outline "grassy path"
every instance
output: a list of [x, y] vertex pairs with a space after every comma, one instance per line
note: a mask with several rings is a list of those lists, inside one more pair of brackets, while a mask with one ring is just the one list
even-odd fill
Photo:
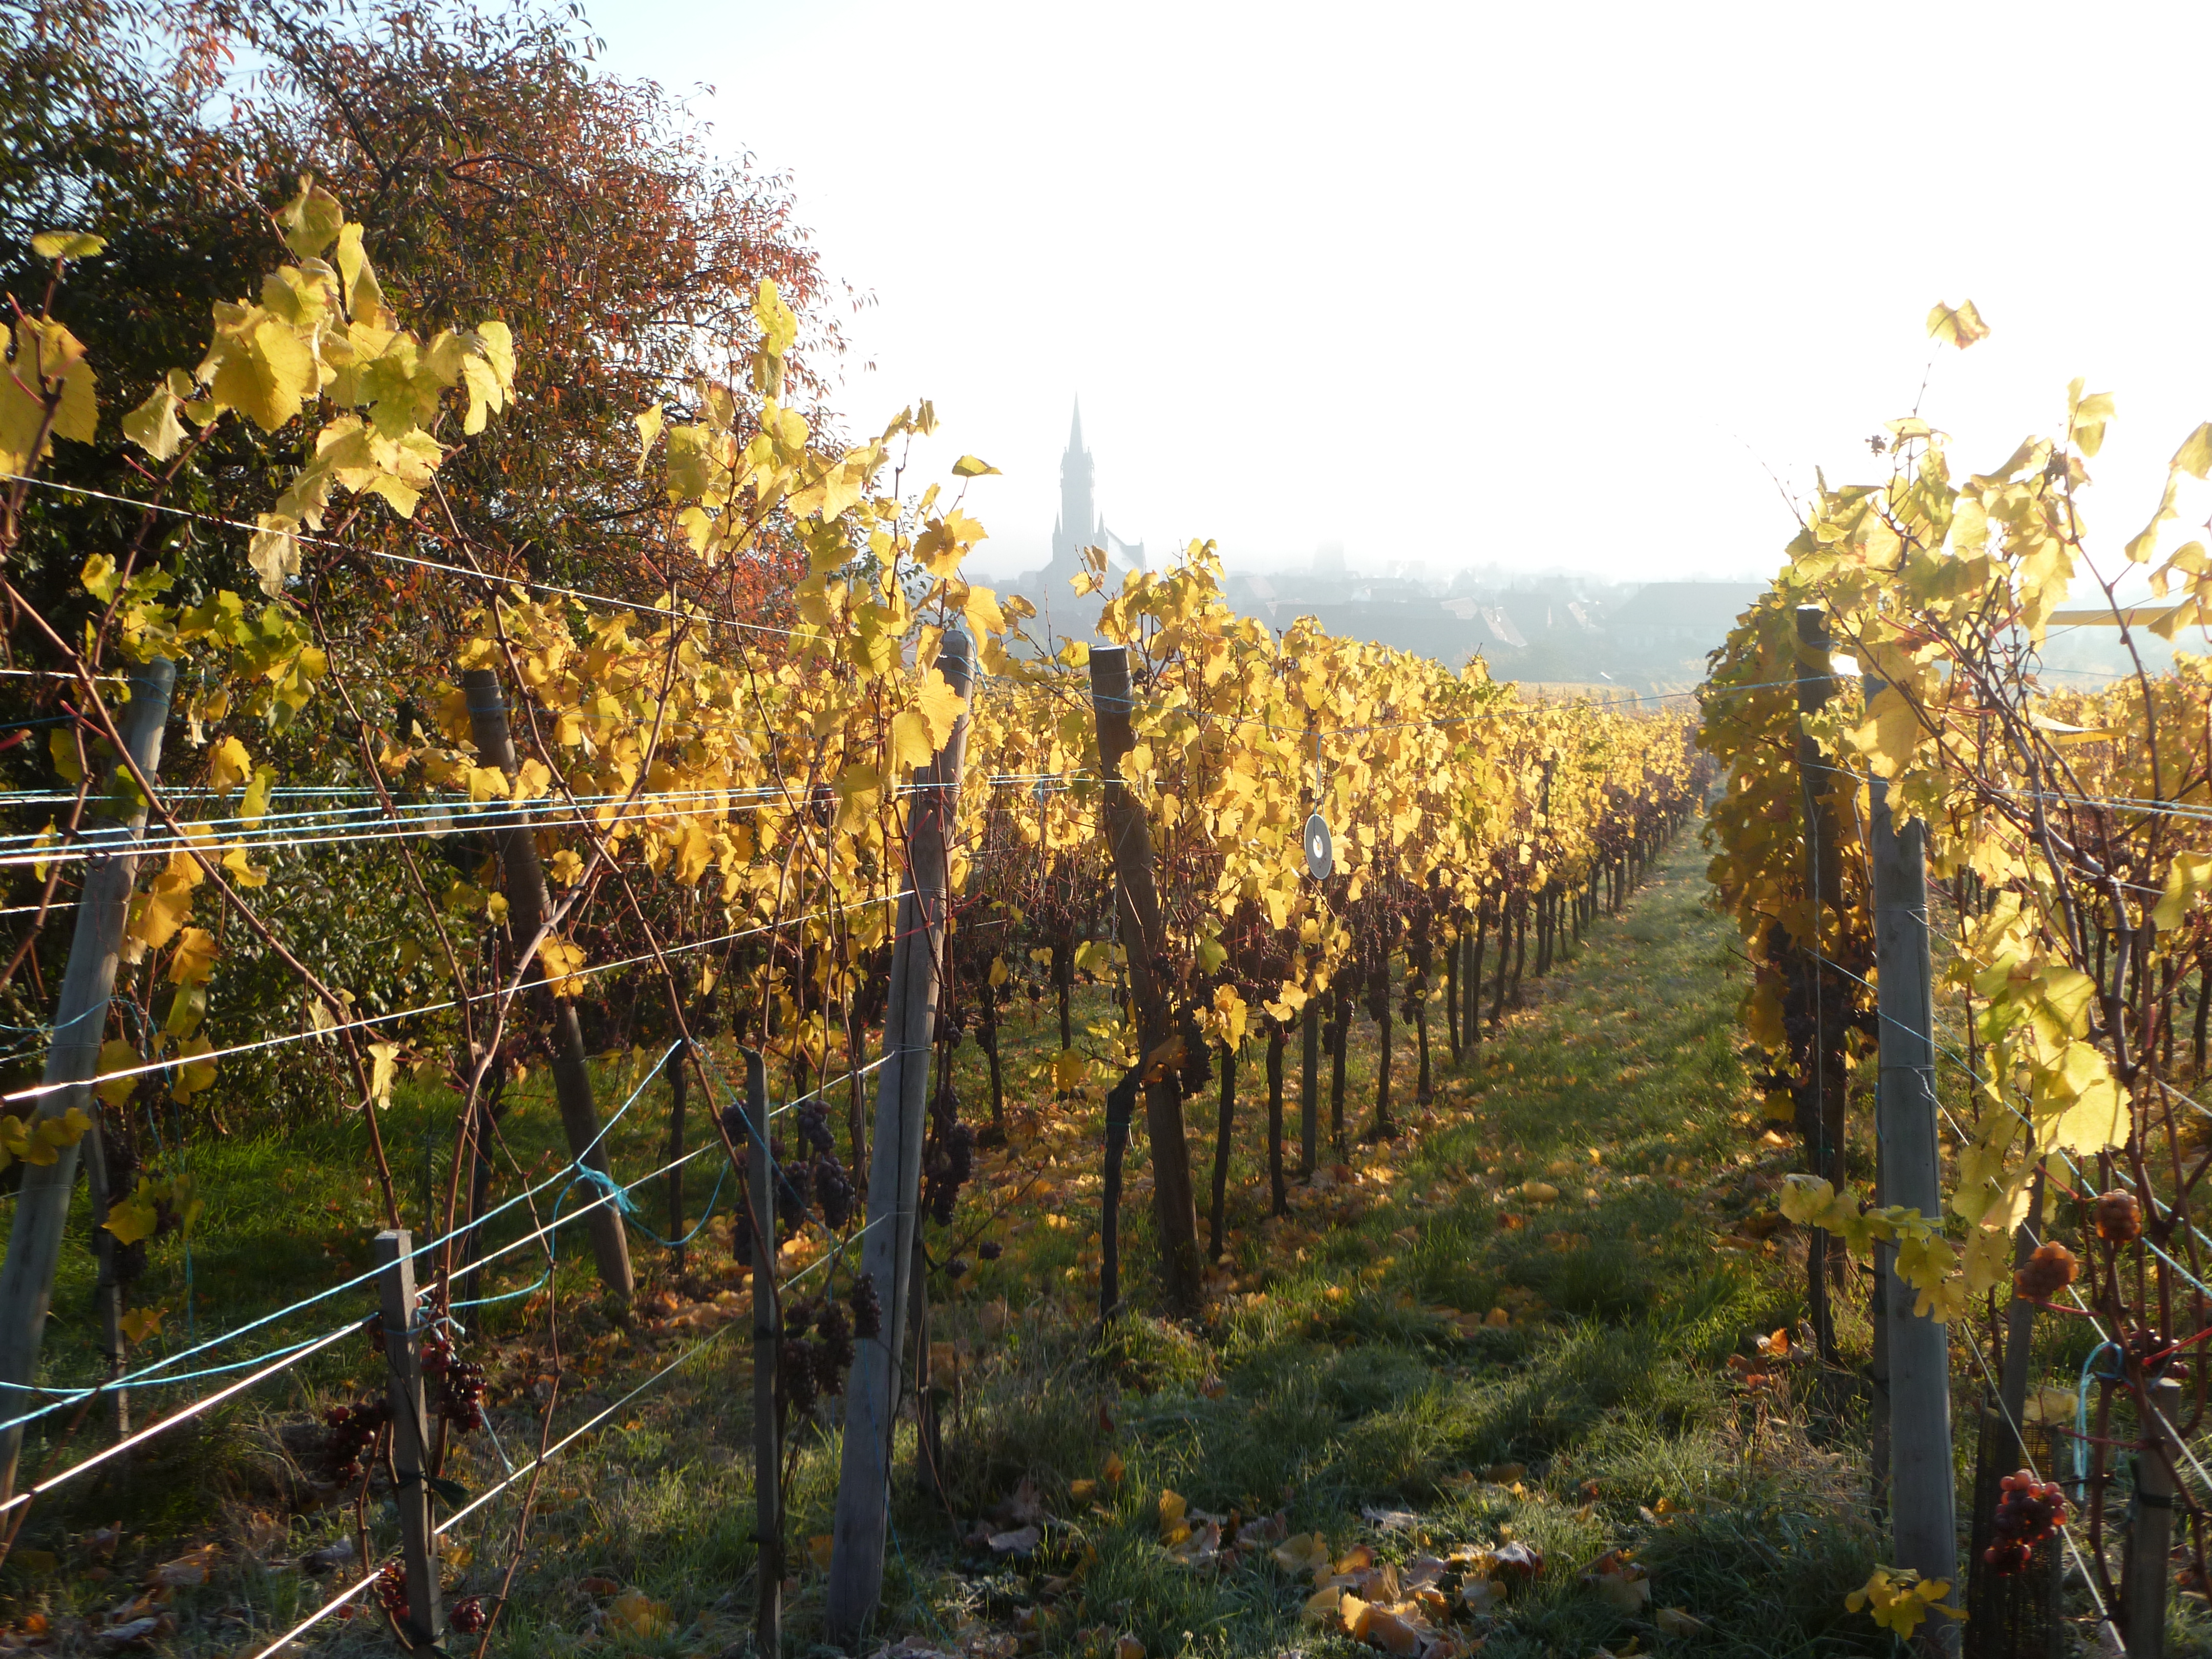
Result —
[[[1102, 1652], [1127, 1632], [1151, 1654], [1257, 1654], [1352, 1644], [1299, 1624], [1303, 1587], [1257, 1553], [1237, 1565], [1186, 1565], [1163, 1540], [1162, 1489], [1215, 1515], [1282, 1515], [1291, 1534], [1321, 1533], [1338, 1555], [1364, 1543], [1382, 1560], [1519, 1540], [1541, 1552], [1545, 1569], [1497, 1615], [1459, 1627], [1497, 1654], [1583, 1656], [1635, 1643], [1686, 1652], [1775, 1655], [1879, 1650], [1872, 1627], [1841, 1607], [1873, 1560], [1852, 1470], [1815, 1449], [1771, 1396], [1733, 1384], [1726, 1360], [1796, 1316], [1793, 1250], [1717, 1249], [1745, 1216], [1768, 1209], [1787, 1155], [1760, 1139], [1732, 1024], [1738, 982], [1725, 925], [1708, 910], [1695, 842], [1682, 843], [1622, 919], [1607, 921], [1441, 1091], [1437, 1108], [1397, 1158], [1376, 1158], [1326, 1192], [1303, 1194], [1292, 1220], [1245, 1229], [1232, 1291], [1200, 1335], [1142, 1319], [1126, 1322], [1104, 1369], [1086, 1359], [1073, 1326], [1015, 1316], [982, 1353], [993, 1354], [954, 1413], [945, 1450], [951, 1510], [963, 1521], [997, 1504], [1008, 1528], [1029, 1513], [1014, 1495], [1025, 1477], [1052, 1516], [1042, 1559], [988, 1567], [988, 1547], [957, 1555], [945, 1509], [914, 1498], [897, 1516], [911, 1572], [892, 1634], [1025, 1646]], [[1650, 1572], [1651, 1606], [1633, 1612], [1583, 1577], [1598, 1557], [1626, 1549]], [[1010, 1250], [1007, 1282], [1030, 1272]]]
[[[1248, 1059], [1225, 1256], [1206, 1320], [1192, 1328], [1131, 1316], [1098, 1346], [1089, 1322], [1097, 1184], [1096, 1110], [1012, 1109], [1012, 1147], [987, 1160], [974, 1210], [1004, 1212], [962, 1248], [980, 1258], [933, 1315], [945, 1416], [941, 1495], [902, 1486], [881, 1636], [988, 1659], [1047, 1650], [1107, 1659], [1125, 1635], [1152, 1656], [1372, 1651], [1300, 1617], [1311, 1590], [1259, 1548], [1210, 1555], [1205, 1517], [1274, 1517], [1341, 1557], [1364, 1545], [1381, 1564], [1517, 1543], [1541, 1554], [1542, 1569], [1480, 1616], [1455, 1607], [1455, 1641], [1501, 1655], [1587, 1659], [1595, 1650], [1790, 1656], [1879, 1650], [1873, 1629], [1841, 1607], [1873, 1560], [1855, 1468], [1810, 1444], [1784, 1399], [1737, 1383], [1726, 1362], [1797, 1315], [1796, 1249], [1745, 1238], [1745, 1218], [1770, 1210], [1787, 1154], [1760, 1139], [1733, 1030], [1738, 966], [1686, 838], [1620, 919], [1607, 919], [1455, 1071], [1436, 1008], [1437, 1101], [1413, 1107], [1412, 1042], [1398, 1043], [1399, 1141], [1354, 1147], [1278, 1220], [1265, 1218], [1261, 1066]], [[548, 1473], [496, 1652], [708, 1656], [744, 1652], [753, 1552], [742, 1285], [717, 1222], [680, 1282], [651, 1251], [638, 1318], [567, 1312], [559, 1362], [517, 1305], [515, 1333], [489, 1344], [495, 1426], [518, 1461], [538, 1434], [534, 1402], [561, 1374], [563, 1431], [720, 1328], [726, 1331]], [[161, 1560], [209, 1537], [222, 1547], [205, 1585], [168, 1596], [178, 1651], [228, 1654], [328, 1593], [298, 1567], [302, 1551], [351, 1533], [351, 1509], [295, 1508], [283, 1492], [284, 1421], [359, 1382], [355, 1354], [309, 1399], [250, 1407], [34, 1528], [40, 1549], [8, 1565], [8, 1616], [88, 1631]], [[830, 1529], [836, 1440], [812, 1429], [793, 1437], [789, 1650], [803, 1654], [817, 1631], [824, 1577], [804, 1542]], [[329, 1214], [337, 1253], [359, 1233], [351, 1192], [264, 1213], [234, 1259], [210, 1243], [201, 1282], [266, 1281], [275, 1246]], [[513, 1508], [502, 1501], [456, 1538], [453, 1595], [495, 1591], [512, 1552]], [[1030, 1073], [1058, 1042], [1050, 1018], [1019, 1017], [1006, 1030], [1012, 1102], [1035, 1097]], [[1133, 1158], [1125, 1284], [1150, 1285], [1144, 1147]], [[132, 1523], [109, 1583], [72, 1541], [112, 1506]], [[1354, 1045], [1346, 1119], [1364, 1126], [1372, 1097], [1373, 1028], [1362, 1022]], [[323, 1629], [310, 1652], [385, 1651], [389, 1638], [368, 1619]], [[1649, 1572], [1652, 1600], [1585, 1577], [1607, 1553], [1626, 1551]], [[478, 1491], [501, 1472], [493, 1448], [472, 1436], [448, 1472]], [[307, 1194], [321, 1162], [296, 1146], [270, 1151]], [[1194, 1164], [1207, 1168], [1211, 1101], [1191, 1102]], [[987, 1099], [972, 1044], [960, 1080], [968, 1117]], [[658, 1130], [641, 1118], [623, 1160], [649, 1169]], [[1188, 1504], [1191, 1539], [1162, 1529], [1164, 1492]], [[988, 1545], [1034, 1522], [1040, 1535], [1025, 1553]], [[337, 1254], [294, 1270], [326, 1283]]]

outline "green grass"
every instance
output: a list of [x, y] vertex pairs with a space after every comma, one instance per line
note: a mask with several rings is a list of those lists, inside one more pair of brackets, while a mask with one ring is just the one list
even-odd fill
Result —
[[[1800, 1314], [1792, 1249], [1717, 1250], [1742, 1213], [1768, 1206], [1787, 1156], [1761, 1142], [1733, 1027], [1738, 967], [1688, 848], [1678, 849], [1621, 919], [1606, 920], [1455, 1072], [1434, 1008], [1438, 1102], [1415, 1106], [1412, 1033], [1401, 1030], [1394, 1093], [1407, 1136], [1386, 1149], [1353, 1146], [1334, 1186], [1297, 1191], [1288, 1220], [1266, 1218], [1263, 1073], [1255, 1051], [1245, 1060], [1227, 1252], [1206, 1321], [1172, 1326], [1142, 1311], [1153, 1263], [1146, 1147], [1133, 1149], [1123, 1275], [1140, 1309], [1097, 1334], [1086, 1237], [1097, 1226], [1097, 1103], [1050, 1110], [1028, 1077], [1058, 1046], [1048, 1003], [1004, 1030], [1015, 1133], [963, 1213], [963, 1236], [1002, 1243], [933, 1310], [933, 1334], [962, 1356], [945, 1416], [945, 1498], [900, 1481], [880, 1637], [1102, 1653], [1126, 1632], [1153, 1655], [1352, 1652], [1349, 1639], [1299, 1626], [1304, 1589], [1263, 1559], [1224, 1571], [1173, 1563], [1158, 1541], [1163, 1487], [1212, 1512], [1284, 1513], [1289, 1528], [1391, 1556], [1518, 1536], [1544, 1551], [1545, 1570], [1489, 1626], [1487, 1654], [1583, 1657], [1603, 1644], [1734, 1656], [1887, 1652], [1887, 1640], [1842, 1605], [1875, 1559], [1849, 1425], [1809, 1425], [1804, 1409], [1733, 1389], [1724, 1361]], [[563, 1429], [698, 1343], [696, 1355], [550, 1470], [495, 1651], [718, 1654], [741, 1644], [751, 1607], [750, 1384], [739, 1319], [718, 1340], [668, 1326], [650, 1298], [696, 1302], [738, 1282], [716, 1228], [678, 1286], [655, 1248], [638, 1243], [647, 1310], [626, 1322], [593, 1308], [579, 1239], [562, 1273]], [[294, 1565], [301, 1549], [349, 1530], [351, 1509], [305, 1504], [287, 1461], [305, 1412], [374, 1380], [364, 1342], [255, 1395], [33, 1518], [0, 1590], [58, 1622], [122, 1601], [150, 1565], [208, 1538], [226, 1552], [210, 1583], [173, 1597], [177, 1651], [228, 1653], [326, 1593]], [[204, 1139], [188, 1154], [210, 1205], [194, 1243], [198, 1323], [230, 1323], [365, 1266], [376, 1218], [360, 1122], [305, 1133]], [[794, 1435], [789, 1647], [800, 1653], [818, 1633], [823, 1583], [803, 1541], [830, 1528], [838, 1443], [827, 1422]], [[532, 1388], [550, 1366], [541, 1297], [491, 1318], [497, 1423], [512, 1458], [535, 1440]], [[1650, 1567], [1656, 1606], [1684, 1607], [1705, 1630], [1674, 1638], [1613, 1607], [1583, 1580], [1595, 1557], [1626, 1547]], [[1027, 1479], [1058, 1521], [1033, 1560], [981, 1559], [961, 1539]], [[512, 1553], [514, 1506], [501, 1501], [465, 1526], [453, 1595], [495, 1589]], [[422, 1133], [451, 1108], [426, 1089], [382, 1120], [403, 1190], [418, 1195]], [[88, 1259], [75, 1251], [51, 1348], [58, 1376], [87, 1375]], [[617, 1170], [650, 1169], [665, 1143], [659, 1085], [613, 1139]], [[665, 1635], [605, 1637], [606, 1584], [635, 1587], [670, 1610]], [[550, 1102], [527, 1101], [507, 1121], [526, 1168], [560, 1162]], [[1364, 1022], [1354, 1046], [1346, 1121], [1366, 1124], [1376, 1050]], [[139, 1299], [181, 1306], [181, 1252], [161, 1244]], [[315, 1652], [382, 1651], [390, 1639], [368, 1619], [317, 1634]], [[88, 1577], [83, 1535], [120, 1516], [126, 1534], [104, 1581]], [[1188, 1103], [1194, 1173], [1208, 1190], [1212, 1097]], [[453, 1470], [471, 1489], [498, 1477], [500, 1460], [477, 1437]], [[957, 1080], [969, 1118], [987, 1112], [980, 1054], [966, 1045]], [[1116, 1456], [1125, 1473], [1091, 1502], [1070, 1496]], [[1379, 1532], [1364, 1510], [1410, 1510], [1415, 1528]], [[993, 1196], [1033, 1180], [1051, 1192], [994, 1210]], [[368, 1311], [365, 1292], [333, 1303], [330, 1323]], [[1530, 1178], [1562, 1188], [1548, 1205], [1516, 1195]]]

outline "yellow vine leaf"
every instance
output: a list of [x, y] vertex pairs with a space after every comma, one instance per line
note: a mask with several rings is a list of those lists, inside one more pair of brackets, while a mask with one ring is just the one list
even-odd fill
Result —
[[1966, 300], [1954, 308], [1940, 302], [1931, 309], [1927, 319], [1927, 331], [1929, 337], [1964, 349], [1988, 336], [1990, 331], [1972, 300]]
[[553, 993], [557, 996], [572, 997], [583, 989], [583, 980], [577, 971], [584, 963], [585, 953], [580, 946], [550, 935], [540, 942], [538, 951], [538, 959]]
[[252, 769], [251, 758], [240, 740], [234, 736], [227, 736], [213, 745], [210, 751], [208, 787], [219, 794], [228, 794], [251, 776]]
[[[33, 463], [51, 453], [53, 438], [90, 443], [97, 424], [95, 377], [82, 344], [60, 323], [25, 317], [17, 320], [12, 362], [0, 366], [0, 469], [16, 473], [27, 473]], [[56, 399], [49, 426], [46, 399]]]

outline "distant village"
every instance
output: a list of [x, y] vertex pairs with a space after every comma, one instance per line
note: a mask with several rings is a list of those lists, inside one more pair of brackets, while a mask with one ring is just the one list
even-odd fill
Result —
[[[1613, 582], [1583, 575], [1479, 567], [1432, 577], [1419, 562], [1400, 562], [1382, 576], [1352, 570], [1341, 546], [1323, 546], [1307, 567], [1230, 574], [1226, 595], [1239, 611], [1281, 629], [1302, 616], [1312, 616], [1331, 632], [1419, 653], [1456, 667], [1479, 653], [1496, 677], [1529, 683], [1643, 692], [1686, 690], [1705, 678], [1706, 653], [1720, 646], [1738, 616], [1759, 595], [1763, 585], [1753, 580]], [[1089, 634], [1100, 601], [1078, 598], [1073, 586], [1085, 547], [1105, 551], [1110, 591], [1128, 570], [1147, 568], [1146, 549], [1112, 531], [1096, 499], [1094, 460], [1084, 441], [1079, 405], [1061, 468], [1061, 507], [1048, 563], [1010, 584], [1039, 609], [1041, 622], [1056, 635]]]

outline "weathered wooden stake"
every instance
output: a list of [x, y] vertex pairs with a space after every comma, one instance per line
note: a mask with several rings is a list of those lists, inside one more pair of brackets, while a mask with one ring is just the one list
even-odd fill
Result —
[[778, 1659], [781, 1643], [783, 1565], [783, 1522], [781, 1497], [782, 1403], [778, 1383], [781, 1328], [776, 1288], [775, 1173], [769, 1135], [764, 1065], [758, 1049], [745, 1049], [749, 1191], [754, 1243], [751, 1291], [754, 1375], [753, 1384], [756, 1500], [757, 1589], [754, 1653], [761, 1659]]
[[[70, 953], [42, 1073], [50, 1091], [40, 1097], [35, 1115], [38, 1122], [82, 1110], [94, 1123], [82, 1141], [58, 1148], [52, 1164], [23, 1167], [4, 1265], [0, 1267], [0, 1381], [15, 1386], [2, 1392], [15, 1416], [36, 1373], [81, 1149], [102, 1176], [101, 1106], [88, 1085], [96, 1075], [137, 861], [131, 850], [142, 840], [149, 811], [120, 764], [103, 803], [130, 802], [118, 817], [102, 811], [86, 837], [87, 856]], [[171, 660], [158, 657], [132, 674], [131, 700], [118, 713], [118, 733], [141, 771], [151, 781], [158, 767], [175, 672]], [[12, 1495], [23, 1431], [20, 1425], [0, 1432], [0, 1497]], [[122, 1350], [112, 1283], [108, 1284], [100, 1310], [102, 1334], [112, 1364], [119, 1364]]]
[[2180, 1454], [2173, 1432], [2183, 1391], [2179, 1381], [2167, 1376], [2148, 1383], [2145, 1389], [2151, 1416], [2142, 1426], [2144, 1446], [2136, 1455], [2134, 1501], [2124, 1559], [2121, 1601], [2127, 1659], [2164, 1659], [2175, 1494], [2172, 1462]]
[[845, 1396], [845, 1428], [825, 1618], [827, 1639], [852, 1652], [880, 1599], [889, 1504], [889, 1478], [918, 1209], [927, 1096], [941, 969], [948, 881], [948, 848], [969, 730], [964, 705], [973, 673], [969, 641], [957, 631], [942, 636], [936, 666], [964, 706], [942, 750], [915, 775], [908, 815], [907, 887], [899, 904], [886, 1009], [860, 1267], [873, 1280], [884, 1312], [879, 1337], [858, 1342]]
[[[1173, 1028], [1165, 952], [1165, 929], [1154, 878], [1153, 851], [1146, 814], [1121, 777], [1121, 761], [1135, 744], [1132, 725], [1133, 698], [1126, 647], [1093, 647], [1089, 659], [1094, 718], [1103, 772], [1102, 814], [1115, 875], [1118, 933], [1124, 942], [1142, 1052], [1148, 1056], [1170, 1038]], [[1199, 1312], [1201, 1285], [1194, 1195], [1180, 1087], [1171, 1071], [1143, 1087], [1154, 1178], [1155, 1217], [1161, 1267], [1163, 1298], [1170, 1314], [1188, 1316]]]
[[374, 1238], [374, 1258], [380, 1274], [381, 1323], [387, 1367], [387, 1399], [391, 1419], [391, 1451], [406, 1594], [406, 1617], [395, 1621], [411, 1651], [434, 1647], [444, 1632], [429, 1481], [429, 1431], [417, 1342], [417, 1310], [410, 1233], [401, 1229], [380, 1231]]
[[671, 1094], [669, 1160], [672, 1165], [667, 1176], [667, 1197], [669, 1214], [669, 1237], [672, 1242], [672, 1264], [678, 1275], [685, 1270], [686, 1246], [682, 1242], [684, 1228], [683, 1158], [685, 1153], [688, 1043], [679, 1040], [667, 1060]]
[[[551, 1066], [563, 1128], [573, 1157], [605, 1176], [609, 1171], [608, 1156], [599, 1132], [584, 1039], [573, 999], [552, 996], [535, 964], [526, 983], [538, 988], [549, 1005]], [[483, 820], [499, 851], [509, 933], [519, 948], [535, 938], [551, 908], [529, 815], [520, 810], [486, 815]], [[504, 700], [495, 673], [491, 669], [469, 669], [463, 673], [463, 689], [480, 758], [514, 780], [519, 766]], [[623, 1218], [613, 1202], [592, 1206], [586, 1221], [602, 1286], [626, 1304], [635, 1292]]]
[[1315, 996], [1300, 1010], [1303, 1031], [1300, 1115], [1300, 1177], [1310, 1181], [1315, 1172], [1319, 1117], [1319, 1063], [1322, 1012], [1320, 997]]
[[1270, 1018], [1266, 1063], [1268, 1091], [1268, 1127], [1270, 1199], [1270, 1215], [1281, 1216], [1289, 1213], [1285, 1167], [1283, 1104], [1285, 1036], [1280, 1024]]
[[[1899, 828], [1893, 823], [1886, 781], [1873, 783], [1870, 833], [1878, 989], [1880, 1063], [1876, 1129], [1883, 1200], [1937, 1220], [1942, 1214], [1924, 826], [1916, 819]], [[1959, 1601], [1948, 1325], [1914, 1312], [1917, 1293], [1899, 1276], [1892, 1256], [1883, 1288], [1888, 1340], [1891, 1509], [1894, 1564], [1915, 1568], [1926, 1578], [1952, 1581], [1951, 1604]]]

